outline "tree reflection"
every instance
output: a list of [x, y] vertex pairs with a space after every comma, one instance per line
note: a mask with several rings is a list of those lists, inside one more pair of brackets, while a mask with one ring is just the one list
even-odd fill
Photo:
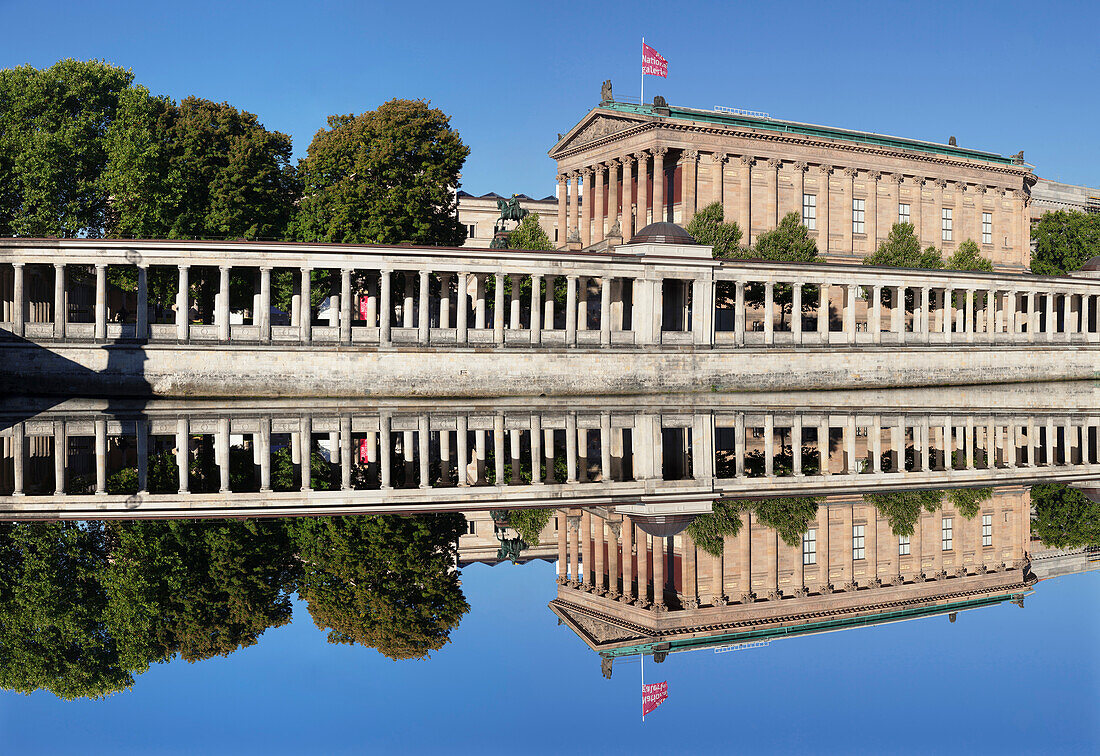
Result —
[[455, 569], [458, 537], [466, 528], [461, 514], [401, 517], [392, 515], [296, 519], [69, 522], [0, 522], [0, 687], [24, 693], [47, 689], [63, 699], [97, 698], [131, 687], [135, 674], [176, 657], [192, 662], [225, 655], [255, 643], [266, 629], [287, 624], [292, 616], [291, 594], [297, 592], [330, 642], [367, 644], [393, 659], [421, 658], [442, 647], [468, 609]]

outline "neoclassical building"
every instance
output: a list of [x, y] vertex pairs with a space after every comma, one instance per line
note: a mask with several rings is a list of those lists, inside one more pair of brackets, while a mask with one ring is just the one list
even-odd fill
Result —
[[742, 243], [751, 243], [789, 212], [798, 212], [830, 261], [856, 261], [871, 253], [898, 220], [915, 224], [923, 246], [934, 246], [949, 254], [964, 240], [973, 239], [1000, 270], [1021, 270], [1029, 267], [1029, 204], [1034, 175], [1020, 153], [1011, 157], [958, 146], [774, 119], [764, 115], [669, 106], [658, 96], [652, 105], [604, 100], [561, 137], [548, 154], [557, 162], [557, 227], [570, 229], [562, 248], [572, 236], [575, 246], [601, 248], [618, 227], [624, 239], [650, 222], [669, 221], [686, 225], [699, 208], [720, 201], [726, 220], [737, 221], [745, 234]]

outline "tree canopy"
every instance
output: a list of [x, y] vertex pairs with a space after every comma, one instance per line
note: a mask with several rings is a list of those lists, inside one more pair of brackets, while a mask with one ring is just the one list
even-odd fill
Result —
[[536, 213], [530, 213], [521, 220], [516, 229], [510, 232], [508, 236], [508, 248], [518, 250], [530, 250], [549, 251], [554, 248], [549, 237], [540, 225], [540, 216]]
[[1061, 275], [1076, 271], [1090, 259], [1100, 254], [1100, 214], [1090, 214], [1074, 211], [1045, 212], [1031, 230], [1031, 237], [1035, 244], [1035, 250], [1032, 254], [1031, 269], [1033, 273], [1045, 275]]
[[766, 231], [760, 234], [749, 256], [767, 260], [790, 262], [815, 262], [819, 256], [815, 241], [809, 235], [808, 230], [797, 212], [790, 212], [783, 217], [776, 229]]
[[867, 265], [894, 267], [930, 269], [939, 269], [944, 267], [943, 259], [939, 251], [931, 246], [922, 250], [913, 225], [909, 223], [894, 223], [886, 239], [881, 242], [875, 252], [864, 258], [863, 263]]
[[457, 218], [455, 191], [462, 166], [469, 151], [442, 111], [431, 108], [426, 101], [395, 99], [360, 115], [336, 115], [328, 117], [328, 128], [316, 133], [299, 168], [304, 193], [291, 232], [299, 241], [322, 241], [391, 244], [460, 245], [466, 235]]
[[1074, 548], [1088, 546], [1100, 546], [1100, 504], [1090, 500], [1082, 491], [1062, 484], [1040, 484], [1031, 488], [1031, 500], [1034, 511], [1030, 532], [1050, 548]]
[[736, 222], [724, 223], [724, 213], [721, 203], [714, 202], [699, 210], [685, 228], [698, 243], [713, 246], [713, 258], [733, 258], [745, 256], [740, 245], [743, 233]]
[[886, 517], [894, 534], [900, 536], [911, 536], [922, 511], [935, 512], [941, 505], [944, 492], [937, 490], [926, 491], [904, 491], [862, 495], [865, 502], [874, 506], [880, 514]]
[[689, 524], [688, 531], [697, 545], [709, 554], [718, 555], [723, 552], [725, 535], [736, 536], [742, 527], [741, 513], [748, 512], [754, 513], [759, 522], [775, 530], [785, 543], [792, 546], [797, 546], [815, 518], [819, 502], [816, 497], [776, 497], [758, 500], [715, 500], [711, 512], [698, 517]]

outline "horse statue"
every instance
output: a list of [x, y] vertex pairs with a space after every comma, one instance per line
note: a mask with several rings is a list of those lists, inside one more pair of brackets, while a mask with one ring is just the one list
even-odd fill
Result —
[[500, 214], [498, 221], [503, 229], [503, 221], [512, 220], [518, 222], [522, 221], [530, 212], [526, 209], [521, 207], [517, 195], [513, 194], [510, 199], [497, 199], [497, 204]]

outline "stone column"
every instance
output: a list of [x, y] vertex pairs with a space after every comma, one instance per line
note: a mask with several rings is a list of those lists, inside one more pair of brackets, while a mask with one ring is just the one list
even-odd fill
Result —
[[271, 416], [262, 416], [258, 421], [260, 430], [258, 443], [259, 449], [260, 481], [260, 492], [270, 492], [271, 462]]
[[830, 309], [830, 299], [831, 293], [829, 284], [825, 283], [818, 286], [819, 292], [819, 298], [817, 312], [817, 329], [818, 335], [822, 343], [828, 343], [829, 339], [830, 325], [829, 321]]
[[843, 168], [841, 224], [842, 239], [841, 248], [845, 254], [855, 254], [853, 231], [854, 180], [858, 173], [857, 168]]
[[649, 224], [648, 203], [648, 165], [649, 153], [647, 149], [634, 153], [634, 158], [637, 162], [637, 181], [638, 189], [636, 231]]
[[766, 168], [765, 175], [767, 201], [771, 202], [771, 206], [766, 218], [766, 224], [769, 228], [773, 229], [778, 227], [779, 219], [778, 174], [782, 161], [778, 159], [768, 159], [765, 164]]
[[845, 322], [845, 339], [848, 344], [856, 344], [856, 318], [855, 313], [858, 287], [854, 284], [849, 284], [846, 291], [844, 320]]
[[754, 157], [743, 154], [740, 158], [739, 179], [740, 184], [739, 205], [739, 223], [743, 232], [743, 238], [746, 244], [752, 244], [754, 240], [752, 235], [751, 204], [751, 188], [752, 166], [754, 162]]
[[[95, 288], [95, 318], [94, 335], [96, 340], [104, 340], [106, 336], [107, 308], [106, 283], [106, 265], [96, 263], [95, 268], [96, 283]], [[23, 264], [17, 264], [16, 287], [16, 333], [21, 336], [23, 332], [25, 305], [23, 294]]]
[[1045, 326], [1043, 330], [1044, 337], [1046, 341], [1053, 341], [1056, 330], [1056, 325], [1054, 305], [1054, 292], [1048, 290], [1043, 293], [1045, 304]]
[[456, 342], [459, 344], [466, 344], [468, 339], [468, 279], [470, 274], [465, 272], [461, 272], [457, 274], [456, 301]]
[[[65, 491], [67, 459], [68, 455], [68, 445], [65, 424], [64, 420], [56, 420], [53, 424], [54, 479], [54, 494], [59, 496], [64, 495]], [[139, 486], [139, 492], [145, 492], [146, 489]], [[140, 467], [139, 469], [139, 481], [140, 479]]]
[[745, 298], [745, 284], [742, 280], [735, 281], [735, 302], [734, 323], [735, 345], [739, 346], [743, 346], [745, 342], [746, 319]]
[[872, 343], [881, 343], [881, 311], [882, 285], [872, 285], [871, 302], [871, 311], [869, 319], [868, 328], [871, 334]]
[[423, 489], [430, 487], [430, 415], [421, 413], [418, 417], [417, 439], [418, 471], [418, 488]]
[[610, 483], [612, 480], [611, 467], [611, 415], [607, 412], [603, 412], [600, 417], [601, 483]]
[[764, 283], [765, 292], [764, 311], [764, 343], [768, 345], [772, 344], [774, 340], [774, 283], [768, 281]]
[[792, 319], [791, 324], [793, 341], [796, 345], [802, 343], [802, 284], [795, 281], [792, 285]]
[[218, 339], [223, 342], [228, 341], [230, 336], [229, 309], [229, 287], [230, 267], [222, 264], [219, 268], [219, 288], [215, 303], [215, 323], [217, 327]]
[[307, 414], [300, 417], [300, 425], [299, 440], [301, 448], [300, 455], [301, 473], [300, 488], [301, 492], [308, 492], [312, 490], [312, 448], [313, 424], [311, 415]]
[[[97, 417], [94, 421], [94, 445], [95, 468], [95, 495], [106, 495], [107, 421], [105, 417]], [[23, 439], [19, 438], [18, 459], [24, 455]]]
[[606, 237], [607, 225], [607, 214], [606, 177], [607, 167], [605, 163], [600, 163], [595, 166], [594, 187], [594, 212], [592, 236], [592, 243], [598, 243]]
[[178, 286], [176, 306], [176, 316], [177, 340], [186, 341], [189, 336], [189, 267], [181, 264], [178, 268]]
[[817, 221], [818, 233], [818, 250], [823, 255], [827, 255], [829, 251], [830, 221], [831, 214], [830, 207], [830, 178], [833, 168], [829, 165], [819, 165], [819, 186], [817, 200], [818, 217]]
[[566, 248], [566, 240], [568, 236], [567, 224], [568, 180], [566, 174], [559, 174], [557, 178], [558, 186], [557, 229], [557, 238], [555, 246], [560, 249]]
[[580, 173], [577, 171], [572, 171], [568, 174], [569, 192], [569, 198], [567, 212], [567, 227], [560, 236], [563, 243], [567, 244], [569, 235], [573, 229], [579, 229], [580, 219]]
[[500, 273], [494, 273], [494, 282], [493, 319], [493, 333], [494, 343], [502, 346], [504, 342], [505, 316], [504, 297], [504, 275]]
[[573, 546], [570, 550], [570, 568], [569, 572], [570, 578], [569, 584], [574, 587], [579, 586], [581, 580], [579, 567], [580, 553], [582, 549], [581, 533], [580, 522], [582, 517], [576, 516], [566, 518], [570, 528], [574, 533]]
[[300, 338], [303, 343], [310, 343], [312, 334], [312, 313], [311, 290], [311, 268], [304, 267], [300, 269], [301, 274], [300, 283], [301, 302], [300, 319]]
[[593, 208], [595, 203], [594, 180], [594, 172], [592, 167], [586, 167], [582, 169], [583, 179], [584, 195], [583, 204], [580, 208], [580, 230], [582, 245], [586, 247], [590, 246], [593, 242], [592, 230]]
[[555, 330], [555, 306], [554, 295], [556, 287], [557, 276], [551, 275], [546, 277], [545, 282], [545, 296], [543, 299], [543, 313], [542, 324], [543, 330]]
[[620, 158], [622, 166], [622, 196], [621, 225], [622, 237], [628, 244], [635, 231], [633, 205], [634, 201], [633, 182], [633, 158], [630, 154]]
[[951, 343], [952, 337], [952, 331], [955, 319], [954, 296], [954, 289], [950, 287], [944, 289], [942, 327], [943, 335], [947, 343]]
[[793, 418], [791, 432], [791, 440], [793, 460], [792, 461], [792, 474], [795, 476], [802, 476], [802, 441], [803, 419], [801, 414], [796, 413]]
[[218, 420], [217, 434], [215, 440], [217, 450], [219, 473], [219, 492], [224, 493], [230, 491], [230, 450], [229, 419], [223, 417]]
[[665, 607], [664, 595], [665, 585], [665, 540], [663, 537], [653, 536], [653, 603], [655, 607], [661, 608]]
[[577, 482], [577, 418], [575, 413], [569, 412], [566, 416], [566, 428], [565, 432], [566, 450], [567, 484]]
[[793, 190], [792, 210], [797, 213], [799, 218], [805, 223], [803, 212], [803, 206], [805, 191], [805, 173], [808, 168], [806, 162], [796, 162], [791, 165]]
[[366, 327], [374, 328], [378, 326], [378, 314], [379, 302], [378, 298], [379, 284], [382, 272], [380, 270], [379, 275], [379, 279], [375, 279], [372, 275], [368, 280], [367, 287]]
[[865, 226], [867, 241], [867, 247], [866, 254], [872, 254], [877, 250], [878, 230], [878, 184], [881, 174], [877, 171], [870, 171], [867, 177], [867, 194], [866, 203]]
[[[54, 336], [57, 340], [65, 338], [67, 321], [66, 285], [66, 267], [64, 263], [54, 263]], [[142, 265], [139, 269], [139, 295], [140, 293], [140, 284], [144, 280], [143, 275], [146, 268]]]
[[483, 330], [487, 327], [486, 296], [486, 275], [476, 273], [472, 274], [474, 278], [474, 316], [475, 322], [474, 326], [478, 331]]
[[566, 346], [575, 346], [577, 342], [577, 274], [566, 275], [567, 285], [565, 320], [566, 342]]
[[619, 161], [616, 159], [612, 159], [607, 162], [608, 170], [607, 206], [606, 221], [606, 229], [605, 234], [609, 234], [611, 230], [619, 221], [618, 209], [619, 207]]
[[566, 584], [568, 577], [568, 554], [567, 543], [568, 527], [566, 515], [563, 510], [558, 510], [555, 514], [557, 537], [557, 545], [558, 549], [557, 558], [557, 582], [560, 584]]
[[975, 319], [974, 296], [974, 290], [968, 287], [965, 292], [964, 307], [964, 326], [965, 340], [968, 342], [973, 342], [976, 323]]
[[351, 344], [352, 312], [353, 308], [351, 292], [351, 270], [345, 268], [340, 270], [341, 278], [341, 292], [339, 300], [339, 316], [338, 321], [340, 342], [346, 344]]
[[392, 271], [383, 268], [380, 272], [379, 313], [379, 344], [387, 346], [392, 344], [391, 323], [393, 308], [391, 294]]
[[732, 212], [727, 214], [725, 210], [724, 173], [724, 165], [728, 157], [725, 153], [716, 152], [711, 154], [711, 169], [712, 173], [711, 182], [711, 193], [707, 204], [717, 203], [723, 207], [725, 222], [730, 222], [734, 216]]
[[622, 547], [622, 594], [619, 599], [624, 602], [631, 602], [635, 596], [633, 587], [634, 577], [634, 525], [629, 516], [624, 515], [621, 525]]
[[[936, 246], [940, 246], [943, 240], [942, 227], [942, 213], [944, 206], [944, 192], [947, 182], [942, 179], [935, 179], [933, 182], [933, 207], [932, 209], [935, 220], [941, 221], [937, 226], [937, 233], [934, 233], [932, 237]], [[954, 231], [952, 231], [952, 238], [954, 241]]]
[[653, 222], [662, 222], [667, 220], [667, 210], [665, 206], [665, 196], [664, 187], [665, 183], [664, 158], [667, 152], [668, 147], [657, 147], [652, 150], [654, 163], [653, 172], [654, 176], [653, 203]]
[[587, 589], [592, 585], [593, 563], [593, 552], [591, 535], [592, 531], [591, 524], [592, 517], [589, 510], [585, 509], [581, 512], [579, 539], [581, 546], [581, 559], [583, 563], [580, 582], [582, 588]]
[[[380, 486], [382, 490], [392, 490], [392, 417], [386, 413], [379, 416], [379, 452]], [[465, 485], [465, 471], [460, 458], [459, 485]], [[459, 418], [460, 428], [465, 429], [465, 415]]]
[[542, 445], [541, 416], [537, 413], [533, 413], [530, 417], [530, 443], [531, 483], [534, 485], [544, 485], [541, 472], [542, 456]]
[[[149, 320], [148, 271], [148, 266], [140, 263], [137, 267], [138, 280], [137, 285], [137, 292], [135, 337], [140, 340], [146, 340], [150, 337]], [[64, 289], [55, 290], [55, 325], [59, 314], [65, 309], [64, 300]], [[63, 273], [64, 266], [61, 267]]]
[[189, 485], [189, 423], [187, 417], [177, 418], [177, 424], [175, 437], [176, 457], [179, 484], [178, 493], [182, 495], [188, 493]]
[[531, 278], [530, 309], [530, 344], [535, 345], [541, 343], [541, 327], [542, 275], [534, 274]]
[[611, 342], [611, 291], [612, 279], [605, 275], [601, 279], [600, 326], [600, 344], [607, 347]]
[[697, 176], [699, 153], [695, 150], [687, 150], [682, 153], [681, 161], [682, 169], [682, 208], [681, 225], [687, 227], [697, 210]]
[[912, 224], [914, 225], [915, 233], [922, 249], [924, 248], [923, 215], [922, 211], [923, 205], [923, 187], [925, 180], [922, 176], [915, 176], [911, 178], [913, 185], [913, 195], [910, 205], [910, 211]]

